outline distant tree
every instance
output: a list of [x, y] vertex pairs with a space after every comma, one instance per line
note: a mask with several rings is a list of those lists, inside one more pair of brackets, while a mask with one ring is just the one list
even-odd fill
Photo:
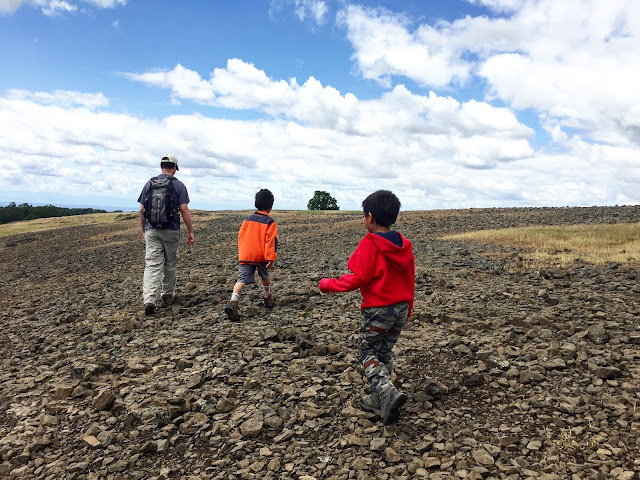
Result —
[[331, 196], [328, 192], [324, 191], [315, 191], [314, 195], [309, 201], [307, 206], [308, 210], [339, 210], [339, 207], [335, 198]]

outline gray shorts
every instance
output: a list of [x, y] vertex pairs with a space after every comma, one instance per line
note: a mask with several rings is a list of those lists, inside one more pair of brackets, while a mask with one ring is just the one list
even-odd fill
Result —
[[238, 283], [248, 284], [255, 283], [255, 274], [256, 268], [259, 275], [263, 281], [269, 278], [269, 274], [265, 264], [253, 265], [244, 264], [240, 264], [238, 271]]

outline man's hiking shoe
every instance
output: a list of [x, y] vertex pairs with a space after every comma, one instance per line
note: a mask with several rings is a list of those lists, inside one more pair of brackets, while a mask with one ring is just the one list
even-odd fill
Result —
[[266, 308], [273, 308], [275, 304], [275, 301], [272, 294], [270, 294], [266, 297], [263, 297], [264, 301], [264, 304]]
[[229, 320], [234, 321], [239, 321], [240, 317], [238, 311], [238, 302], [236, 301], [229, 301], [226, 306], [225, 308], [225, 312], [227, 315]]
[[392, 383], [388, 383], [380, 390], [382, 390], [379, 394], [381, 414], [380, 415], [384, 425], [389, 425], [396, 422], [399, 418], [400, 414], [400, 410], [404, 405], [408, 398], [406, 394], [396, 389]]
[[145, 315], [151, 315], [154, 313], [155, 309], [155, 305], [151, 303], [149, 303], [145, 305]]
[[165, 307], [170, 306], [175, 302], [175, 295], [163, 295], [162, 298], [163, 304]]

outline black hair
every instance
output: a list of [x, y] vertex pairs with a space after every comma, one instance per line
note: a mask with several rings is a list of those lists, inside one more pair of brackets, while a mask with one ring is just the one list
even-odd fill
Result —
[[268, 210], [272, 208], [274, 201], [274, 197], [271, 191], [267, 189], [262, 189], [256, 193], [255, 198], [255, 207], [259, 210]]
[[395, 223], [401, 206], [399, 199], [391, 191], [385, 190], [378, 190], [367, 197], [362, 203], [363, 211], [365, 216], [371, 213], [377, 224], [378, 224], [384, 227], [389, 227]]
[[162, 169], [171, 169], [177, 166], [176, 165], [176, 164], [172, 162], [166, 162], [162, 161], [161, 164], [160, 163]]

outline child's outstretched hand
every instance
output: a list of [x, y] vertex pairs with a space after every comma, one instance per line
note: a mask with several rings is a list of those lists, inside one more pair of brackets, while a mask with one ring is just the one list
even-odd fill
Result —
[[329, 292], [328, 288], [328, 284], [330, 279], [326, 278], [322, 278], [319, 282], [319, 288], [322, 293], [326, 293]]

